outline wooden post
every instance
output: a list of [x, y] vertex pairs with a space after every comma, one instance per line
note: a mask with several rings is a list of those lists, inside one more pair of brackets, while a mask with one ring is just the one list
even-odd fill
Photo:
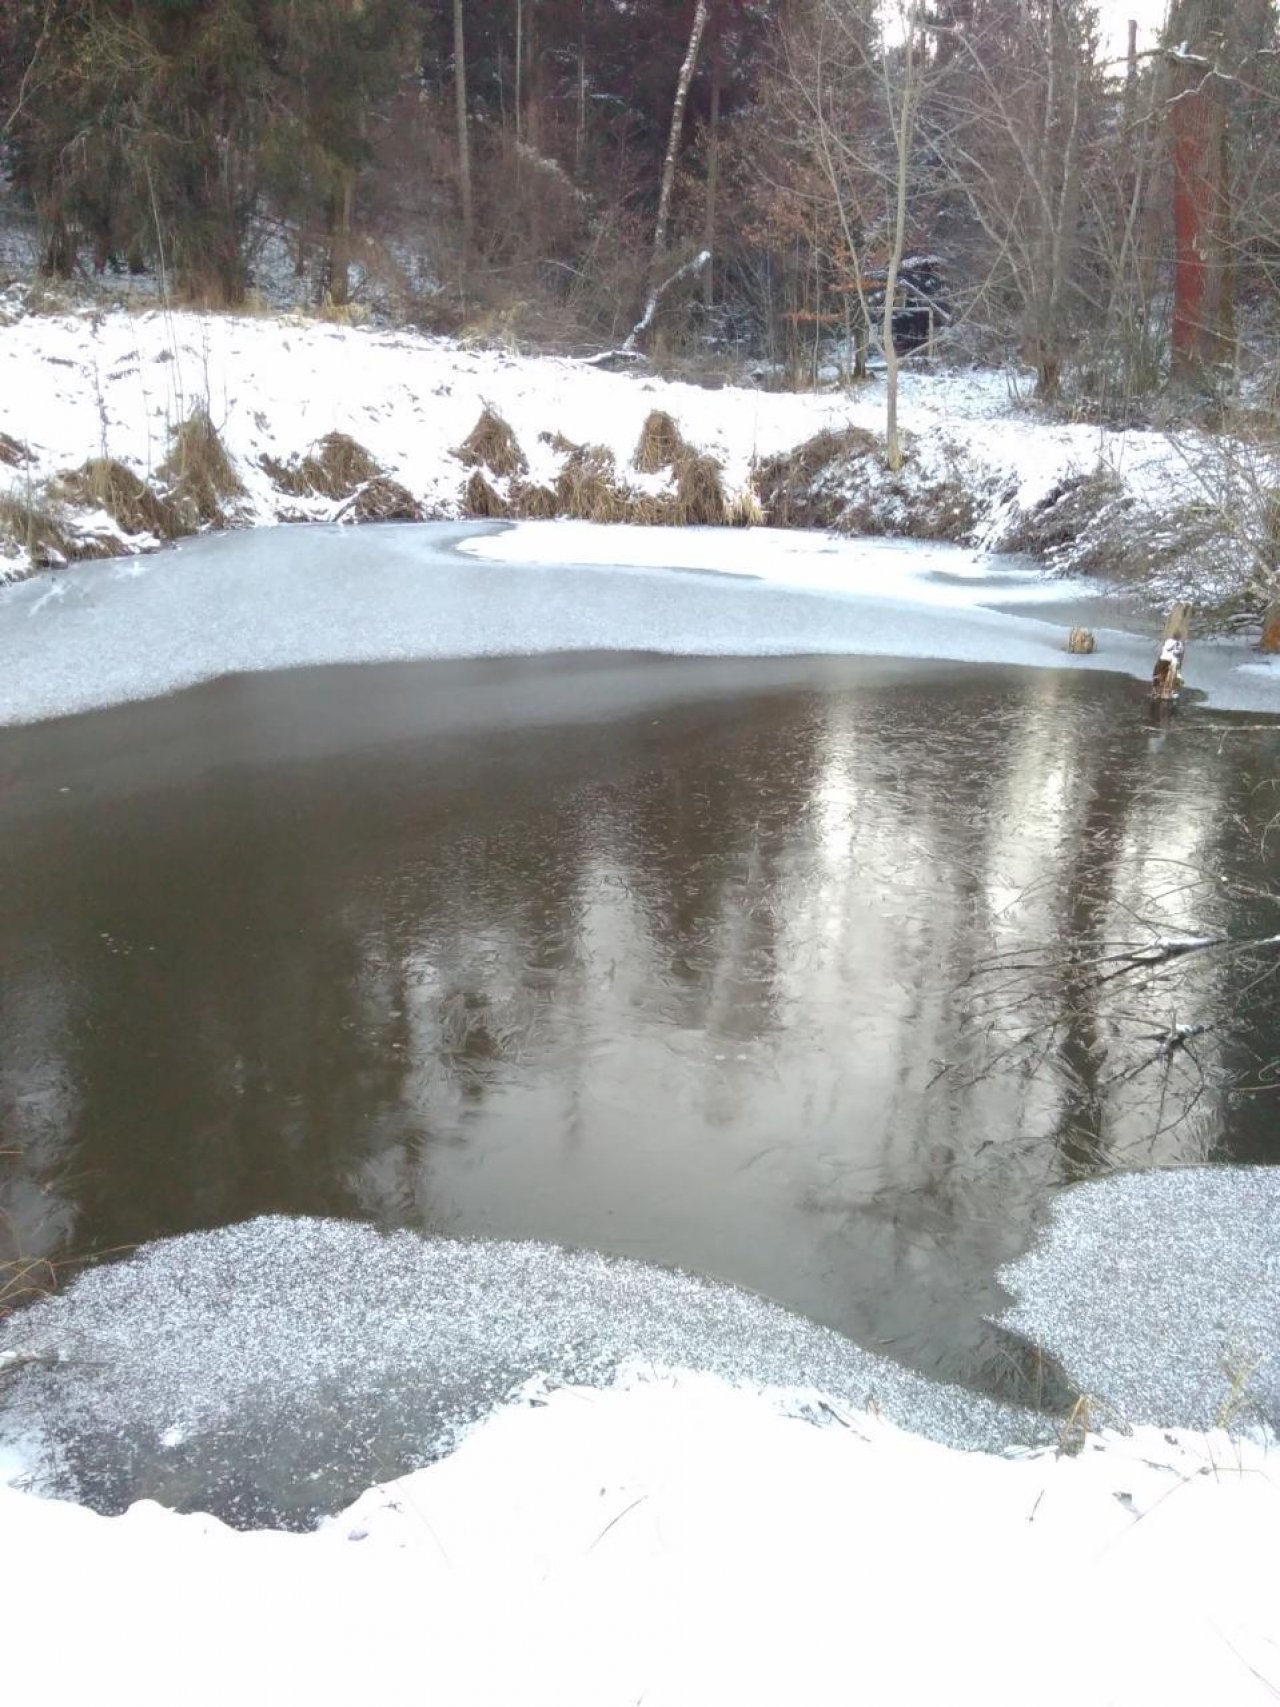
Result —
[[1161, 645], [1153, 671], [1152, 696], [1157, 701], [1172, 702], [1178, 699], [1182, 685], [1182, 670], [1189, 634], [1191, 607], [1188, 603], [1178, 603], [1172, 608], [1165, 626]]

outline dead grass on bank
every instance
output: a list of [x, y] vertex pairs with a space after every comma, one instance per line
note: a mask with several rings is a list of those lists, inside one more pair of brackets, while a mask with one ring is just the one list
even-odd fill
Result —
[[10, 467], [24, 467], [32, 460], [30, 450], [23, 442], [0, 430], [0, 464]]
[[477, 469], [486, 468], [492, 475], [502, 478], [525, 474], [529, 466], [514, 432], [507, 422], [490, 407], [486, 405], [472, 431], [454, 453], [464, 466]]
[[651, 474], [677, 466], [680, 460], [691, 453], [677, 423], [669, 413], [661, 410], [652, 410], [645, 419], [633, 459], [633, 466], [640, 472]]
[[510, 503], [512, 513], [522, 519], [553, 519], [557, 514], [557, 496], [554, 488], [541, 483], [515, 481], [512, 485]]
[[76, 552], [56, 510], [39, 492], [23, 495], [12, 493], [0, 495], [0, 536], [28, 556], [35, 568], [46, 568], [60, 565], [75, 556]]
[[570, 440], [558, 430], [552, 431], [543, 430], [538, 435], [539, 441], [547, 445], [558, 454], [568, 456], [582, 448], [579, 444]]
[[706, 526], [725, 525], [730, 519], [730, 510], [725, 498], [721, 467], [713, 456], [686, 451], [675, 464], [677, 488], [675, 498], [675, 518], [677, 525]]
[[80, 468], [60, 475], [59, 494], [72, 504], [105, 510], [125, 535], [149, 534], [164, 540], [172, 540], [185, 532], [178, 508], [171, 500], [157, 493], [129, 468], [114, 459], [104, 457], [87, 460]]
[[573, 518], [604, 523], [614, 523], [637, 519], [634, 515], [633, 495], [618, 479], [614, 455], [607, 447], [600, 445], [573, 446], [557, 480], [555, 493], [559, 514]]
[[351, 497], [365, 484], [385, 477], [381, 467], [367, 450], [350, 436], [340, 432], [331, 432], [318, 441], [305, 456], [287, 462], [265, 455], [260, 458], [260, 465], [279, 489], [292, 496], [320, 495], [336, 501]]
[[415, 522], [427, 519], [424, 508], [407, 488], [389, 477], [379, 474], [360, 486], [340, 513], [341, 520], [359, 523], [389, 522], [394, 521]]
[[481, 470], [477, 468], [472, 473], [464, 490], [463, 503], [466, 514], [470, 517], [480, 519], [502, 519], [511, 515], [511, 504], [499, 494]]
[[233, 504], [245, 491], [205, 405], [199, 403], [185, 420], [172, 429], [170, 451], [158, 472], [167, 485], [167, 497], [174, 507], [184, 532], [195, 532], [199, 526], [227, 527]]

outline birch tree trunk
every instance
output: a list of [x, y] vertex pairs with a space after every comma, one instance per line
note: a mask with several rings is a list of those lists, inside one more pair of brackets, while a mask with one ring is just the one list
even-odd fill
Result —
[[666, 249], [676, 166], [688, 94], [708, 18], [708, 0], [697, 0], [685, 57], [680, 70], [672, 114], [668, 145], [663, 166], [654, 241], [653, 262], [655, 272]]

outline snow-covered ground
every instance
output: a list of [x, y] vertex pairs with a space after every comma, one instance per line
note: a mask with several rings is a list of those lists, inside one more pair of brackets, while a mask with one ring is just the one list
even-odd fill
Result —
[[7, 1555], [5, 1677], [12, 1693], [65, 1702], [124, 1688], [134, 1704], [425, 1702], [478, 1707], [689, 1707], [874, 1700], [910, 1707], [942, 1701], [1176, 1707], [1274, 1702], [1280, 1679], [1274, 1564], [1280, 1533], [1280, 1479], [1265, 1449], [1216, 1435], [1095, 1438], [1079, 1456], [967, 1454], [917, 1438], [867, 1413], [842, 1413], [825, 1429], [788, 1414], [788, 1396], [737, 1391], [711, 1377], [655, 1375], [606, 1392], [570, 1387], [497, 1415], [443, 1462], [366, 1495], [315, 1534], [237, 1533], [204, 1516], [181, 1517], [146, 1503], [115, 1520], [0, 1488], [0, 1531]]
[[[669, 477], [636, 473], [632, 462], [643, 422], [653, 408], [670, 412], [690, 444], [718, 459], [730, 498], [747, 488], [757, 462], [794, 448], [825, 428], [883, 431], [883, 383], [877, 380], [852, 392], [796, 393], [703, 388], [643, 374], [608, 372], [579, 361], [519, 355], [396, 330], [352, 327], [297, 317], [110, 311], [52, 316], [23, 312], [20, 292], [0, 300], [0, 429], [29, 450], [30, 461], [0, 470], [0, 493], [29, 494], [89, 458], [111, 456], [151, 480], [169, 449], [171, 430], [199, 404], [206, 407], [246, 489], [236, 519], [262, 525], [284, 518], [331, 519], [338, 501], [282, 494], [262, 464], [263, 455], [288, 461], [333, 431], [350, 435], [434, 517], [458, 516], [469, 471], [455, 453], [487, 405], [511, 424], [528, 461], [528, 482], [553, 483], [566, 454], [550, 437], [607, 446], [623, 479], [637, 491], [661, 491]], [[981, 496], [974, 537], [990, 544], [1071, 477], [1108, 469], [1152, 515], [1189, 485], [1187, 451], [1153, 432], [1120, 432], [1055, 421], [1018, 406], [1018, 380], [1002, 372], [959, 371], [904, 374], [901, 415], [913, 445], [907, 469], [883, 497], [880, 514], [909, 507], [913, 483], [948, 479], [960, 458], [959, 482]], [[30, 567], [24, 550], [10, 542], [7, 572], [15, 576]], [[82, 512], [74, 524], [89, 533], [107, 528], [104, 515]]]

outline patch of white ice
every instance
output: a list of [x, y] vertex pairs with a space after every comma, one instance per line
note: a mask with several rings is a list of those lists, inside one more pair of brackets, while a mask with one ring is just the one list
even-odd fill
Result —
[[1030, 1252], [1001, 1272], [1001, 1279], [1018, 1301], [999, 1321], [1061, 1359], [1069, 1377], [1112, 1421], [1202, 1427], [1263, 1421], [1280, 1432], [1280, 1169], [1221, 1167], [1122, 1174], [1074, 1186], [1057, 1197], [1044, 1233]]

